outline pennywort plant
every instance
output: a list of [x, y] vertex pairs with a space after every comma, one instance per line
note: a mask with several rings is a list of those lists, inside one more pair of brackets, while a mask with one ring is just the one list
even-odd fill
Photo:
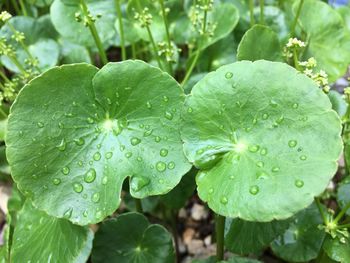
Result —
[[[268, 262], [272, 258], [289, 262], [350, 262], [350, 236], [349, 115], [350, 87], [345, 87], [340, 93], [334, 83], [345, 74], [350, 61], [349, 5], [336, 9], [326, 3], [316, 0], [284, 1], [242, 1], [196, 0], [192, 1], [148, 0], [75, 0], [33, 1], [6, 1], [6, 11], [1, 12], [0, 47], [1, 56], [0, 75], [1, 103], [0, 140], [0, 172], [13, 190], [7, 208], [0, 262], [131, 262], [168, 263], [181, 262], [185, 256], [194, 256], [193, 262]], [[186, 216], [186, 209], [193, 209], [193, 203], [200, 203], [208, 212], [207, 221], [199, 223], [212, 225], [210, 232], [217, 251], [202, 260], [181, 249], [183, 229], [187, 223], [179, 222], [179, 211]], [[338, 165], [339, 159], [344, 159], [344, 164]], [[197, 238], [205, 236], [199, 231]]]

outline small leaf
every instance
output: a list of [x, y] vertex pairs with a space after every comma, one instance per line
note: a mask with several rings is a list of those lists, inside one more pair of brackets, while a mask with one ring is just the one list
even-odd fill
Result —
[[279, 257], [290, 262], [305, 262], [316, 258], [320, 251], [326, 234], [325, 234], [324, 230], [319, 229], [318, 226], [322, 224], [322, 219], [319, 213], [317, 206], [314, 204], [295, 215], [292, 219], [293, 220], [286, 232], [275, 240], [271, 245], [273, 252]]
[[334, 90], [330, 90], [328, 94], [327, 94], [332, 104], [333, 111], [334, 109], [342, 119], [346, 113], [348, 105], [346, 101], [345, 101], [343, 97], [339, 92]]
[[237, 60], [248, 60], [253, 61], [257, 60], [262, 59], [273, 61], [282, 61], [282, 53], [280, 43], [277, 34], [267, 26], [259, 25], [255, 25], [247, 31], [242, 38], [237, 51]]
[[[344, 208], [349, 202], [350, 204], [350, 177], [346, 177], [339, 185], [337, 191], [337, 196], [336, 194], [338, 204], [339, 204], [341, 208]], [[346, 156], [348, 156], [350, 152], [349, 151], [349, 145], [345, 145]], [[350, 210], [349, 208], [346, 212], [346, 214], [350, 215]]]
[[276, 221], [276, 220], [269, 222], [264, 223], [256, 222], [252, 222], [246, 221], [239, 219], [226, 219], [226, 225], [228, 229], [225, 235], [225, 244], [228, 250], [234, 253], [239, 254], [248, 254], [252, 253], [257, 254], [269, 245], [276, 237], [284, 232], [288, 228], [290, 220]]
[[325, 189], [337, 168], [337, 161], [342, 149], [341, 134], [341, 124], [338, 116], [332, 109], [327, 97], [312, 80], [285, 64], [277, 62], [261, 61], [251, 62], [243, 61], [224, 66], [209, 74], [197, 83], [186, 100], [183, 115], [182, 135], [185, 154], [194, 165], [201, 170], [197, 176], [196, 181], [200, 198], [208, 203], [209, 207], [217, 213], [229, 217], [239, 217], [245, 220], [266, 222], [275, 219], [285, 219], [311, 204], [314, 196], [318, 195]]
[[92, 246], [93, 232], [87, 227], [76, 226], [64, 219], [59, 219], [51, 217], [33, 207], [30, 201], [26, 201], [22, 209], [19, 213], [19, 218], [15, 227], [11, 252], [11, 258], [13, 262], [70, 262], [83, 263], [88, 259]]
[[340, 237], [337, 237], [333, 239], [331, 236], [327, 236], [327, 238], [326, 238], [323, 246], [324, 250], [329, 257], [337, 262], [346, 263], [350, 262], [350, 238], [347, 238], [343, 237], [343, 241], [340, 241]]
[[167, 263], [173, 263], [175, 259], [175, 254], [170, 233], [163, 227], [157, 224], [150, 224], [147, 219], [142, 214], [134, 213], [126, 213], [114, 218], [103, 222], [95, 236], [92, 257], [92, 261], [95, 263], [105, 262], [118, 263], [134, 263], [138, 262]]
[[141, 61], [127, 61], [120, 63], [109, 63], [100, 70], [87, 64], [75, 64], [54, 68], [31, 81], [21, 92], [13, 105], [9, 119], [7, 140], [6, 138], [8, 159], [12, 169], [12, 175], [21, 191], [30, 196], [37, 207], [56, 217], [64, 217], [77, 224], [83, 225], [102, 221], [104, 217], [112, 214], [119, 206], [122, 183], [128, 176], [130, 180], [130, 191], [132, 196], [139, 198], [167, 193], [178, 184], [181, 178], [191, 167], [184, 155], [178, 128], [180, 120], [180, 113], [184, 99], [184, 94], [178, 83], [167, 74]]

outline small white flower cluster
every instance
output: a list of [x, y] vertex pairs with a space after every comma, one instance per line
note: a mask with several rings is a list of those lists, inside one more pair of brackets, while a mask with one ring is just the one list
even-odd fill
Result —
[[6, 11], [2, 11], [0, 14], [0, 21], [4, 22], [4, 23], [8, 21], [12, 16], [11, 14]]
[[296, 38], [289, 38], [289, 39], [283, 50], [283, 55], [288, 59], [293, 57], [294, 53], [294, 52], [298, 51], [303, 48], [306, 47], [306, 43]]
[[299, 62], [299, 66], [303, 67], [302, 68], [302, 72], [310, 78], [315, 81], [318, 86], [322, 88], [325, 93], [328, 93], [330, 89], [329, 84], [328, 78], [328, 74], [323, 70], [318, 71], [320, 72], [315, 72], [315, 68], [317, 65], [317, 61], [312, 57], [305, 61]]
[[75, 19], [77, 22], [81, 22], [83, 21], [84, 26], [87, 27], [93, 23], [99, 18], [102, 16], [99, 14], [96, 15], [96, 16], [97, 17], [93, 16], [89, 11], [87, 16], [83, 15], [79, 12], [76, 12], [75, 15]]
[[175, 58], [175, 54], [178, 52], [181, 52], [181, 49], [177, 48], [176, 45], [172, 45], [171, 47], [168, 47], [168, 44], [165, 42], [159, 42], [158, 45], [158, 54], [159, 56], [163, 56], [167, 62], [175, 63], [176, 62]]
[[152, 22], [153, 17], [149, 12], [149, 10], [146, 6], [142, 11], [141, 13], [137, 12], [134, 12], [134, 19], [137, 20], [142, 28], [150, 26]]
[[[193, 6], [192, 7], [189, 13], [189, 17], [193, 27], [195, 31], [196, 31], [201, 35], [207, 34], [210, 37], [212, 37], [217, 26], [217, 23], [213, 23], [210, 21], [205, 21], [204, 12], [208, 12], [212, 11], [214, 1], [212, 0], [199, 0], [198, 3]], [[203, 30], [205, 27], [205, 33]], [[203, 24], [206, 23], [206, 25]]]
[[302, 41], [296, 38], [289, 38], [288, 43], [287, 42], [286, 47], [290, 48], [295, 47], [297, 47], [302, 48], [306, 46], [305, 42]]

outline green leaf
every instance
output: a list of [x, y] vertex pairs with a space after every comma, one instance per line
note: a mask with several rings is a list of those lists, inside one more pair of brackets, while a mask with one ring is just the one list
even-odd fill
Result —
[[[56, 65], [58, 61], [59, 55], [59, 46], [54, 40], [49, 38], [50, 36], [46, 34], [46, 32], [42, 30], [42, 25], [44, 24], [43, 19], [39, 20], [36, 20], [30, 17], [25, 17], [17, 16], [8, 21], [17, 31], [22, 32], [25, 36], [24, 44], [27, 46], [29, 51], [33, 57], [38, 59], [39, 64], [38, 65], [41, 70], [46, 70]], [[16, 54], [19, 61], [23, 66], [27, 67], [25, 61], [29, 57], [25, 51], [20, 44], [14, 41], [11, 37], [13, 34], [8, 25], [6, 25], [1, 28], [0, 33], [0, 37], [5, 37], [9, 43], [13, 45], [16, 50]], [[1, 59], [2, 63], [10, 70], [19, 74], [20, 70], [12, 63], [7, 56], [2, 56]]]
[[[350, 177], [346, 177], [339, 185], [337, 191], [337, 201], [341, 208], [345, 207], [349, 202], [350, 204]], [[349, 208], [346, 212], [346, 214], [350, 215], [350, 210]], [[346, 150], [349, 151], [348, 147], [345, 147]]]
[[178, 184], [181, 178], [191, 167], [183, 154], [182, 143], [178, 129], [184, 97], [183, 91], [175, 80], [167, 74], [141, 61], [126, 61], [119, 63], [109, 63], [99, 71], [95, 67], [85, 64], [75, 64], [54, 68], [36, 78], [23, 88], [12, 107], [9, 119], [7, 140], [7, 156], [12, 169], [12, 174], [20, 190], [31, 197], [38, 208], [53, 216], [64, 217], [77, 224], [95, 223], [112, 214], [119, 206], [122, 183], [129, 176], [131, 196], [139, 198], [167, 193]]
[[229, 258], [226, 262], [225, 260], [221, 261], [217, 261], [216, 258], [216, 256], [212, 256], [206, 259], [196, 259], [191, 262], [194, 263], [262, 263], [261, 261], [253, 259], [242, 257], [236, 256]]
[[[142, 205], [143, 212], [146, 213], [150, 213], [156, 208], [159, 203], [159, 196], [150, 196], [140, 200]], [[127, 192], [123, 198], [123, 199], [125, 206], [129, 211], [137, 211], [135, 201], [135, 199], [128, 193]]]
[[22, 209], [19, 213], [19, 217], [14, 232], [13, 242], [11, 250], [11, 256], [12, 262], [35, 262], [39, 263], [44, 262], [69, 262], [83, 263], [88, 259], [92, 246], [93, 232], [87, 227], [76, 226], [64, 219], [59, 219], [51, 217], [33, 207], [30, 201], [26, 201]]
[[81, 63], [82, 62], [91, 63], [91, 60], [88, 49], [83, 46], [72, 43], [66, 40], [62, 39], [60, 42], [61, 49], [62, 59], [61, 63], [64, 64]]
[[288, 228], [290, 220], [276, 221], [276, 220], [269, 222], [264, 223], [256, 222], [252, 222], [246, 221], [239, 219], [227, 219], [226, 222], [227, 231], [225, 235], [225, 245], [227, 249], [234, 253], [239, 254], [248, 254], [252, 253], [257, 254], [267, 247], [276, 237], [284, 232]]
[[[308, 46], [303, 58], [314, 57], [317, 61], [317, 69], [324, 70], [328, 73], [330, 81], [334, 81], [345, 73], [350, 62], [350, 32], [346, 28], [342, 17], [332, 8], [327, 4], [321, 1], [315, 0], [305, 0], [299, 19], [303, 30], [307, 33], [308, 37], [307, 42]], [[299, 2], [296, 2], [293, 7], [295, 12]], [[326, 24], [324, 18], [327, 17]]]
[[4, 120], [0, 120], [0, 140], [3, 141], [5, 139], [7, 127], [7, 119], [2, 119]]
[[[95, 43], [88, 27], [84, 27], [83, 21], [78, 23], [75, 19], [76, 12], [82, 13], [79, 4], [73, 2], [67, 3], [61, 0], [55, 0], [51, 6], [50, 11], [52, 21], [57, 31], [65, 38], [74, 43], [90, 47], [95, 47]], [[87, 5], [90, 12], [93, 16], [100, 15], [102, 16], [96, 20], [95, 25], [102, 43], [107, 47], [115, 42], [116, 34], [116, 30], [114, 25], [116, 18], [116, 13], [114, 3], [112, 0], [87, 0]]]
[[328, 94], [327, 94], [332, 104], [333, 111], [334, 109], [342, 119], [346, 113], [348, 105], [346, 101], [345, 101], [343, 97], [339, 92], [334, 90], [330, 90]]
[[339, 237], [336, 237], [334, 240], [331, 236], [327, 236], [327, 237], [324, 243], [323, 248], [327, 255], [332, 259], [338, 262], [345, 263], [346, 263], [350, 262], [350, 238], [344, 238], [344, 242], [341, 242]]
[[183, 118], [182, 136], [185, 154], [194, 165], [201, 170], [196, 179], [200, 198], [208, 203], [209, 207], [217, 213], [229, 217], [238, 217], [250, 221], [270, 221], [274, 219], [285, 219], [311, 204], [314, 196], [318, 195], [325, 189], [337, 168], [337, 161], [342, 149], [341, 134], [341, 124], [338, 116], [332, 109], [327, 97], [312, 80], [286, 64], [261, 60], [254, 62], [243, 61], [224, 66], [209, 74], [196, 84], [186, 101]]
[[280, 43], [277, 34], [273, 30], [266, 26], [260, 25], [255, 25], [247, 31], [244, 35], [238, 47], [237, 54], [237, 60], [248, 60], [253, 61], [261, 59], [264, 59], [272, 61], [282, 61], [282, 55]]
[[175, 260], [175, 254], [170, 233], [162, 226], [157, 224], [150, 224], [144, 215], [136, 213], [126, 213], [114, 218], [103, 222], [95, 236], [92, 257], [92, 261], [95, 263], [103, 262], [130, 263], [173, 263]]
[[285, 233], [274, 241], [271, 245], [273, 252], [279, 257], [290, 262], [305, 262], [316, 258], [320, 252], [326, 233], [317, 227], [323, 223], [317, 207], [314, 203], [313, 205], [295, 215], [289, 227]]
[[345, 23], [346, 27], [350, 30], [350, 6], [342, 6], [336, 9], [337, 11], [342, 17]]

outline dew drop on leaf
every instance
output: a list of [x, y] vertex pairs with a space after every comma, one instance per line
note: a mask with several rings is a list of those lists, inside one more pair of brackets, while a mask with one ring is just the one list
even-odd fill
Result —
[[126, 158], [128, 158], [132, 157], [132, 152], [127, 152], [125, 155]]
[[266, 113], [265, 112], [262, 116], [263, 121], [264, 120], [268, 119], [269, 115]]
[[229, 179], [230, 178], [232, 180], [236, 177], [234, 175], [230, 175]]
[[88, 216], [88, 213], [86, 209], [83, 213], [83, 216], [86, 217]]
[[260, 161], [259, 160], [256, 164], [257, 166], [261, 168], [262, 167], [264, 166], [264, 162]]
[[233, 73], [231, 72], [227, 72], [225, 75], [226, 80], [227, 79], [231, 79], [233, 77]]
[[135, 146], [139, 144], [140, 142], [141, 144], [141, 140], [139, 138], [135, 137], [133, 137], [132, 139], [131, 137], [130, 143], [131, 141], [131, 145]]
[[299, 103], [294, 103], [292, 106], [292, 108], [297, 109], [299, 105], [297, 104]]
[[153, 129], [149, 130], [146, 130], [143, 135], [144, 137], [148, 137], [149, 136], [153, 133]]
[[166, 164], [164, 162], [160, 161], [156, 163], [156, 169], [160, 172], [162, 172], [166, 170]]
[[173, 119], [173, 114], [169, 112], [166, 111], [164, 115], [166, 119], [171, 120]]
[[297, 141], [295, 140], [291, 140], [288, 142], [288, 146], [291, 148], [293, 148], [297, 145]]
[[95, 215], [96, 219], [101, 219], [102, 217], [102, 212], [101, 211], [97, 211]]
[[74, 139], [75, 144], [79, 146], [80, 146], [84, 145], [85, 141], [83, 138], [77, 138], [79, 139]]
[[62, 129], [64, 128], [64, 124], [61, 122], [59, 122], [58, 125], [59, 128]]
[[276, 106], [277, 108], [278, 104], [276, 101], [272, 100], [270, 100], [270, 105], [275, 108]]
[[300, 158], [300, 160], [305, 161], [307, 158], [307, 156], [305, 155], [301, 155]]
[[163, 98], [164, 102], [168, 102], [169, 100], [170, 99], [166, 96], [163, 96]]
[[84, 177], [84, 181], [87, 183], [91, 183], [95, 180], [96, 176], [96, 172], [94, 168], [89, 169], [85, 174]]
[[168, 167], [169, 170], [171, 170], [175, 168], [175, 163], [171, 161], [172, 162], [169, 162], [167, 167]]
[[39, 128], [43, 128], [44, 127], [44, 123], [42, 122], [38, 122], [37, 125]]
[[165, 157], [168, 155], [168, 150], [163, 148], [163, 149], [160, 150], [160, 156]]
[[249, 190], [250, 194], [254, 195], [258, 194], [259, 190], [259, 187], [255, 185], [255, 186], [250, 187], [250, 188]]
[[96, 152], [93, 156], [93, 158], [95, 161], [99, 161], [101, 159], [101, 155], [100, 152]]
[[102, 184], [105, 185], [106, 185], [108, 181], [108, 177], [106, 176], [105, 175], [102, 179]]
[[267, 149], [266, 148], [262, 148], [260, 152], [261, 155], [264, 156], [267, 154]]
[[146, 105], [148, 109], [151, 109], [152, 108], [152, 104], [148, 101], [147, 101]]
[[137, 192], [139, 191], [150, 183], [150, 179], [146, 177], [142, 176], [133, 176], [131, 179], [130, 186], [133, 191]]
[[254, 153], [258, 151], [260, 147], [258, 146], [260, 145], [252, 145], [248, 147], [248, 149], [249, 151]]
[[272, 172], [276, 172], [280, 171], [280, 168], [276, 166], [271, 169]]
[[70, 208], [68, 209], [64, 212], [63, 217], [69, 219], [71, 217], [73, 210], [73, 208]]
[[62, 181], [58, 178], [54, 178], [52, 182], [53, 182], [54, 185], [59, 185], [61, 182]]
[[304, 186], [304, 182], [302, 180], [298, 179], [296, 180], [295, 181], [295, 186], [299, 188], [303, 187]]
[[193, 112], [193, 108], [189, 107], [187, 110], [188, 113], [192, 113]]
[[161, 140], [162, 139], [158, 136], [155, 137], [155, 142], [160, 142]]
[[105, 154], [105, 158], [108, 159], [112, 158], [113, 154], [113, 152], [108, 152]]
[[220, 200], [221, 203], [223, 204], [227, 204], [228, 202], [228, 200], [226, 196], [222, 196]]
[[89, 124], [93, 124], [94, 122], [93, 118], [89, 117], [88, 116], [87, 121]]
[[211, 194], [215, 191], [213, 190], [215, 189], [211, 188], [208, 190], [209, 194]]
[[69, 167], [65, 166], [67, 167], [63, 167], [62, 170], [61, 170], [64, 175], [68, 175], [70, 171]]
[[73, 190], [77, 193], [81, 193], [83, 190], [83, 185], [79, 183], [74, 183], [73, 186]]
[[61, 151], [64, 151], [66, 148], [66, 142], [64, 138], [61, 140], [61, 142], [55, 147], [57, 148]]
[[94, 203], [98, 203], [100, 199], [100, 194], [98, 193], [94, 193], [91, 198], [91, 199]]

